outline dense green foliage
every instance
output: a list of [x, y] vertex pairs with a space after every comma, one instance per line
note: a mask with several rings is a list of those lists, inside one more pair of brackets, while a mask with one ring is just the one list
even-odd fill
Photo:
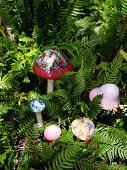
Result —
[[[127, 122], [127, 81], [126, 77], [127, 71], [127, 44], [126, 40], [127, 36], [127, 0], [107, 0], [103, 1], [95, 0], [92, 1], [82, 0], [6, 0], [0, 0], [0, 13], [2, 14], [3, 24], [0, 28], [0, 169], [12, 169], [23, 170], [27, 169], [36, 170], [42, 169], [49, 170], [73, 169], [77, 170], [81, 169], [86, 170], [98, 169], [105, 170], [109, 169], [114, 170], [118, 169], [121, 170], [127, 169]], [[35, 75], [32, 68], [32, 63], [41, 52], [49, 48], [54, 48], [60, 51], [68, 57], [74, 69], [63, 76], [59, 74], [59, 79], [55, 81], [55, 91], [46, 95], [47, 81], [40, 78]], [[109, 111], [104, 110], [98, 105], [101, 103], [102, 95], [95, 97], [92, 102], [89, 99], [89, 93], [91, 89], [107, 83], [115, 83], [119, 88], [121, 105], [117, 110]], [[73, 136], [71, 128], [72, 121], [79, 117], [86, 117], [90, 119], [94, 122], [96, 128], [94, 138], [87, 142], [82, 141]], [[29, 111], [28, 106], [29, 101], [35, 98], [40, 98], [44, 100], [46, 104], [46, 108], [43, 112], [44, 126], [38, 128], [35, 114]], [[52, 124], [59, 125], [62, 130], [62, 135], [57, 139], [51, 142], [47, 141], [43, 136], [44, 128]]]

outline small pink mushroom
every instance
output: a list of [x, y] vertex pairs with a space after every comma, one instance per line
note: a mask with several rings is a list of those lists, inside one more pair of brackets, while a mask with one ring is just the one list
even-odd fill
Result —
[[100, 87], [92, 89], [89, 94], [89, 98], [92, 102], [92, 100], [95, 96], [103, 94], [103, 96], [100, 106], [104, 107], [102, 108], [106, 110], [110, 110], [117, 109], [119, 107], [120, 103], [119, 95], [119, 91], [118, 87], [114, 84], [105, 84]]
[[52, 141], [60, 136], [62, 132], [59, 126], [53, 125], [46, 127], [46, 129], [44, 131], [44, 136], [48, 141]]

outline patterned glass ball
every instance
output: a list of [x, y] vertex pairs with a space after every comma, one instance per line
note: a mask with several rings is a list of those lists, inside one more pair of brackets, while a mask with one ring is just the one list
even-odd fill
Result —
[[45, 105], [44, 101], [43, 101], [40, 99], [33, 99], [35, 100], [31, 100], [29, 104], [29, 107], [32, 112], [37, 113], [38, 113], [44, 110], [45, 109]]
[[72, 133], [78, 138], [82, 140], [88, 141], [89, 140], [93, 137], [94, 137], [95, 131], [95, 127], [93, 122], [87, 118], [83, 117], [76, 119], [72, 122], [71, 128], [72, 126]]

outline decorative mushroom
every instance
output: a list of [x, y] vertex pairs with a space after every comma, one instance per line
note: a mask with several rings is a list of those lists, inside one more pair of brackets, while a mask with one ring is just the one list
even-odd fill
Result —
[[43, 126], [43, 122], [41, 112], [42, 111], [45, 109], [45, 105], [44, 101], [43, 101], [40, 99], [33, 99], [35, 100], [31, 100], [29, 104], [29, 109], [34, 113], [36, 113], [37, 123], [38, 121], [39, 126]]
[[87, 118], [83, 117], [76, 119], [72, 122], [71, 128], [72, 126], [72, 133], [78, 138], [82, 140], [85, 140], [87, 143], [93, 136], [94, 138], [95, 131], [95, 127], [93, 122]]
[[55, 125], [53, 125], [46, 127], [46, 129], [44, 131], [44, 136], [48, 141], [52, 141], [60, 136], [62, 132], [60, 127]]
[[102, 108], [106, 110], [110, 110], [117, 109], [119, 107], [120, 103], [119, 95], [119, 91], [118, 87], [114, 84], [105, 84], [100, 87], [92, 89], [89, 94], [89, 99], [92, 101], [93, 98], [98, 95], [102, 95], [103, 93], [103, 96], [100, 106], [104, 107]]
[[64, 75], [66, 71], [71, 71], [72, 69], [72, 65], [70, 61], [58, 51], [53, 49], [47, 49], [49, 50], [45, 50], [42, 54], [40, 54], [34, 62], [33, 65], [33, 71], [40, 77], [46, 79], [48, 79], [47, 84], [47, 93], [52, 92], [53, 92], [54, 88], [54, 80], [57, 79], [58, 79], [59, 74], [60, 74]]

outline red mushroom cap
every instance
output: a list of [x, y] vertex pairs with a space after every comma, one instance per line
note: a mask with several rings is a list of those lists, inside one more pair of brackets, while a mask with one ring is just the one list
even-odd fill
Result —
[[53, 49], [47, 49], [49, 50], [45, 50], [42, 54], [40, 54], [34, 62], [33, 65], [33, 70], [35, 73], [36, 74], [40, 77], [46, 79], [58, 79], [59, 74], [60, 74], [64, 75], [66, 71], [71, 71], [72, 69], [72, 65], [70, 61], [58, 51]]

